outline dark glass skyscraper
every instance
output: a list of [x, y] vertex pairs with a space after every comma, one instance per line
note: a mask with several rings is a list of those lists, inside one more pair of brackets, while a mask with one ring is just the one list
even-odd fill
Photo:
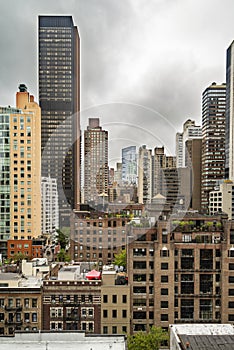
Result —
[[234, 127], [234, 110], [233, 97], [234, 91], [233, 87], [234, 75], [234, 40], [227, 50], [226, 59], [226, 123], [226, 127], [225, 150], [225, 154], [226, 158], [225, 167], [225, 178], [228, 179], [234, 180], [234, 152], [233, 147], [234, 141], [233, 143]]
[[225, 120], [226, 98], [226, 84], [218, 85], [214, 83], [204, 90], [202, 97], [202, 164], [201, 187], [201, 208], [204, 213], [207, 213], [209, 200], [209, 192], [214, 190], [214, 188], [218, 183], [218, 181], [224, 179], [225, 171]]
[[60, 226], [67, 226], [71, 209], [76, 208], [80, 201], [80, 120], [79, 116], [80, 104], [80, 45], [79, 34], [71, 16], [39, 16], [39, 101], [42, 117], [41, 121], [42, 153], [42, 176], [49, 177], [57, 179], [59, 196]]

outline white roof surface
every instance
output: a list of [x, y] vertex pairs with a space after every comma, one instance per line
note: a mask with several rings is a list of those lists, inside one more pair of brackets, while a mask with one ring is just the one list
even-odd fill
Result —
[[177, 325], [172, 325], [172, 326], [177, 334], [196, 335], [234, 335], [234, 329], [232, 325], [230, 324], [175, 324]]
[[85, 336], [85, 333], [77, 332], [44, 332], [38, 333], [16, 333], [14, 337], [1, 337], [0, 344], [0, 350], [5, 350], [8, 348], [11, 350], [27, 349], [34, 350], [71, 350], [75, 349], [84, 350], [126, 350], [126, 342], [124, 336], [100, 336], [102, 335]]

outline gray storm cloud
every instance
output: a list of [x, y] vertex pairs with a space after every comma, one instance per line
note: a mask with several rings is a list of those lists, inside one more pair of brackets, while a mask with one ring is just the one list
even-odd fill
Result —
[[[39, 14], [50, 14], [73, 15], [74, 23], [78, 26], [81, 38], [81, 57], [82, 77], [81, 106], [84, 111], [82, 123], [85, 129], [87, 124], [88, 112], [103, 114], [103, 123], [112, 128], [112, 140], [126, 137], [117, 133], [117, 127], [110, 126], [110, 122], [126, 122], [126, 110], [119, 105], [139, 105], [143, 108], [130, 108], [127, 122], [140, 127], [143, 125], [146, 130], [159, 129], [155, 120], [158, 112], [164, 119], [161, 123], [161, 130], [172, 124], [169, 140], [165, 135], [165, 142], [169, 142], [168, 148], [173, 150], [176, 130], [181, 129], [184, 121], [189, 117], [200, 123], [202, 91], [213, 81], [221, 82], [225, 81], [225, 61], [226, 49], [234, 37], [234, 24], [232, 16], [234, 8], [233, 0], [222, 2], [218, 0], [195, 1], [191, 0], [127, 0], [123, 1], [107, 0], [83, 0], [71, 1], [45, 0], [37, 1], [11, 0], [7, 2], [1, 0], [0, 43], [1, 50], [0, 61], [0, 105], [15, 105], [14, 97], [19, 83], [24, 82], [37, 100], [37, 18]], [[132, 128], [130, 137], [153, 148], [153, 141], [149, 136], [140, 141], [141, 134]], [[154, 117], [145, 112], [145, 107], [155, 111]], [[105, 105], [104, 109], [99, 107]]]

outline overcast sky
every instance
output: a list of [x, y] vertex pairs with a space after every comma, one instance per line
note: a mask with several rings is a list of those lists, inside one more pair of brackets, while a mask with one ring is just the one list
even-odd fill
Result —
[[72, 15], [75, 23], [78, 27], [81, 39], [81, 59], [82, 75], [81, 106], [83, 111], [81, 123], [83, 129], [87, 124], [87, 118], [99, 116], [103, 127], [110, 131], [110, 157], [113, 162], [118, 160], [119, 148], [133, 144], [138, 146], [142, 144], [152, 147], [164, 145], [169, 154], [174, 152], [175, 132], [182, 129], [182, 125], [187, 118], [195, 119], [200, 125], [201, 119], [201, 95], [203, 90], [213, 82], [221, 83], [225, 81], [225, 72], [226, 50], [234, 38], [234, 0], [78, 0], [7, 0], [0, 0], [0, 105], [15, 105], [15, 93], [20, 83], [25, 83], [32, 94], [37, 98], [37, 37], [38, 15], [47, 14]]

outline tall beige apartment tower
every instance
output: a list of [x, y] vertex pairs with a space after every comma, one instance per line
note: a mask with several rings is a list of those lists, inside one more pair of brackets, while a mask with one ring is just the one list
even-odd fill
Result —
[[41, 234], [41, 209], [40, 186], [41, 162], [41, 111], [39, 105], [34, 101], [34, 97], [28, 93], [27, 88], [24, 84], [20, 84], [19, 91], [16, 95], [16, 108], [6, 107], [0, 107], [0, 137], [1, 161], [0, 212], [0, 240], [5, 241], [8, 239], [30, 239], [37, 237]]
[[89, 118], [89, 124], [87, 128], [84, 132], [84, 202], [91, 205], [95, 207], [99, 204], [103, 203], [108, 196], [108, 158], [108, 131], [101, 129], [99, 118]]
[[147, 149], [146, 145], [142, 145], [139, 149], [138, 156], [138, 203], [149, 203], [151, 199], [152, 177], [152, 151], [151, 149]]

